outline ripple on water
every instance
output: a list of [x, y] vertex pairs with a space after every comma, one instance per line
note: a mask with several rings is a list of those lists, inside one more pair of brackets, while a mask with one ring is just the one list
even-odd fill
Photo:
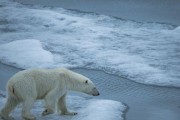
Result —
[[78, 69], [73, 69], [73, 70], [82, 74], [92, 79], [92, 80], [96, 85], [100, 91], [102, 95], [98, 97], [105, 99], [110, 99], [123, 102], [129, 106], [129, 110], [126, 115], [127, 119], [128, 120], [147, 120], [147, 116], [149, 116], [148, 120], [161, 120], [159, 119], [168, 120], [179, 120], [180, 118], [180, 108], [179, 110], [180, 102], [180, 90], [179, 88], [167, 87], [163, 87], [153, 86], [136, 83], [121, 77], [108, 74], [104, 73], [104, 72], [96, 70]]

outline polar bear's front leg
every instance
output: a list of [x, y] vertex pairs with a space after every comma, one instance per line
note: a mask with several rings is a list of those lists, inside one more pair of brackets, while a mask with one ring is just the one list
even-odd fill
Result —
[[46, 95], [45, 100], [45, 108], [46, 108], [42, 113], [43, 116], [50, 114], [53, 114], [54, 113], [54, 109], [59, 97], [58, 98], [57, 93], [60, 92], [55, 90], [57, 89], [52, 90], [50, 93], [49, 93]]
[[59, 99], [58, 104], [58, 111], [61, 110], [61, 114], [66, 115], [75, 115], [78, 113], [74, 112], [70, 112], [67, 110], [66, 101], [66, 94], [65, 94]]

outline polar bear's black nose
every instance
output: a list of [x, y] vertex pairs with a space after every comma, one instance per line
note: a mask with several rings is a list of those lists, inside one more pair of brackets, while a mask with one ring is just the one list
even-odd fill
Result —
[[100, 95], [99, 91], [95, 96], [99, 96]]
[[98, 93], [92, 95], [95, 96], [99, 96], [100, 95], [99, 91]]
[[100, 95], [99, 91], [95, 88], [93, 88], [92, 93], [93, 96], [97, 96]]

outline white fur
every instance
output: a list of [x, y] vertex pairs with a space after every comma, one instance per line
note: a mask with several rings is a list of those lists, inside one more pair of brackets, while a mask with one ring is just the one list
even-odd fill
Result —
[[88, 94], [96, 96], [100, 94], [99, 93], [95, 87], [95, 86], [91, 80], [84, 76], [64, 68], [60, 68], [56, 69], [34, 69], [26, 70], [16, 73], [8, 82], [7, 86], [8, 96], [7, 101], [3, 109], [1, 110], [0, 115], [3, 119], [11, 119], [11, 117], [9, 117], [10, 112], [20, 103], [22, 102], [23, 106], [22, 107], [22, 117], [26, 119], [35, 119], [35, 118], [31, 113], [30, 111], [34, 103], [37, 99], [43, 99], [45, 100], [45, 104], [46, 110], [41, 114], [45, 115], [49, 114], [54, 113], [54, 108], [58, 107], [57, 108], [58, 111], [61, 111], [62, 114], [69, 115], [74, 115], [77, 113], [73, 113], [68, 111], [66, 106], [66, 102], [65, 98], [67, 93], [69, 90], [82, 92]]

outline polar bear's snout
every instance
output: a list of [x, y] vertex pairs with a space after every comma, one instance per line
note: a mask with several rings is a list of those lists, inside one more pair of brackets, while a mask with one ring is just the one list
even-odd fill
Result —
[[94, 96], [99, 96], [100, 94], [98, 90], [94, 87], [92, 90], [91, 94]]

